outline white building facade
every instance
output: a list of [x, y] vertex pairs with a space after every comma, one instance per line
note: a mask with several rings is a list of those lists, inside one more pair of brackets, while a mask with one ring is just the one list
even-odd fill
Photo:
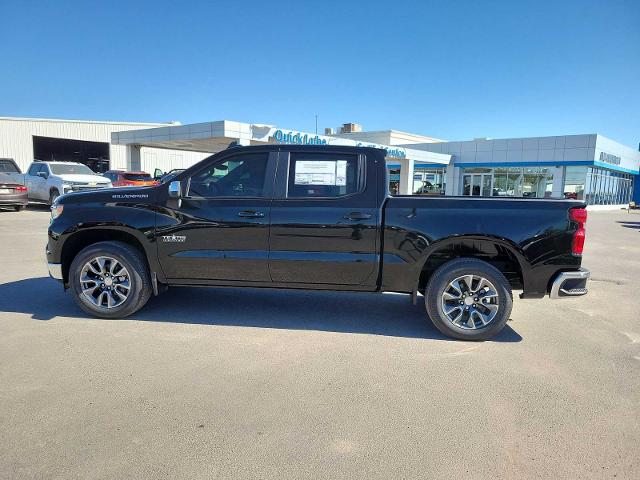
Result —
[[195, 124], [110, 122], [0, 117], [0, 158], [13, 158], [24, 172], [34, 159], [80, 161], [99, 173], [109, 169], [163, 171], [188, 167], [209, 155], [228, 148], [231, 144], [252, 145], [276, 143], [374, 146], [387, 150], [390, 190], [393, 194], [486, 196], [579, 199], [597, 208], [619, 207], [628, 204], [639, 178], [640, 152], [597, 134], [499, 139], [481, 139], [451, 142], [397, 130], [333, 132], [324, 135], [279, 128], [272, 125], [243, 123], [225, 120]]
[[[129, 169], [131, 164], [130, 151], [124, 146], [111, 143], [111, 133], [161, 127], [173, 124], [156, 123], [113, 122], [7, 117], [0, 117], [0, 158], [10, 158], [16, 161], [23, 173], [34, 160], [44, 160], [77, 161], [88, 164], [93, 170], [101, 173], [110, 169]], [[186, 168], [208, 155], [176, 150], [145, 148], [139, 152], [148, 165], [160, 164], [167, 170], [174, 168]]]
[[598, 134], [545, 137], [539, 137], [446, 142], [412, 146], [435, 152], [452, 154], [452, 161], [447, 170], [447, 185], [446, 194], [453, 195], [529, 197], [536, 198], [567, 198], [583, 200], [589, 205], [616, 206], [628, 204], [632, 197], [634, 178], [639, 174], [640, 152]]

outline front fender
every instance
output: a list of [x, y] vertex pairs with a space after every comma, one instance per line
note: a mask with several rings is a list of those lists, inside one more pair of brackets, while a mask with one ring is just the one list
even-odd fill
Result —
[[86, 246], [99, 241], [125, 241], [135, 245], [145, 254], [151, 271], [156, 273], [162, 281], [164, 277], [157, 258], [157, 251], [155, 243], [155, 212], [152, 204], [123, 204], [113, 203], [108, 205], [76, 204], [64, 204], [63, 214], [54, 220], [49, 227], [48, 234], [47, 256], [49, 263], [62, 263], [65, 279], [68, 271], [68, 266], [77, 252]]

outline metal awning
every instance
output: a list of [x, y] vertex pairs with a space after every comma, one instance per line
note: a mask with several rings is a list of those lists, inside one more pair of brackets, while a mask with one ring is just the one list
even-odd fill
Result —
[[112, 144], [122, 145], [216, 153], [225, 149], [233, 142], [242, 145], [259, 145], [267, 143], [297, 144], [304, 145], [333, 145], [366, 146], [385, 149], [389, 160], [411, 160], [415, 162], [444, 165], [448, 165], [451, 159], [451, 155], [404, 147], [378, 144], [278, 128], [271, 125], [250, 124], [224, 120], [194, 124], [169, 126], [112, 133]]

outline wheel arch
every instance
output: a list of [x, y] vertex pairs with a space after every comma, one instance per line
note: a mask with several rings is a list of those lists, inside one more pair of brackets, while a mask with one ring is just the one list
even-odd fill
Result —
[[431, 245], [426, 251], [420, 265], [420, 272], [417, 284], [417, 290], [423, 292], [431, 276], [436, 269], [448, 261], [458, 258], [475, 258], [491, 264], [504, 274], [513, 289], [522, 289], [524, 285], [524, 276], [529, 268], [527, 260], [516, 246], [503, 239], [480, 236], [458, 236], [441, 240]]
[[150, 271], [154, 271], [153, 266], [142, 243], [138, 237], [132, 232], [122, 228], [91, 228], [78, 231], [67, 238], [64, 243], [61, 253], [61, 261], [63, 281], [66, 286], [69, 278], [69, 270], [73, 260], [81, 250], [93, 244], [108, 241], [117, 241], [125, 243], [139, 250], [145, 259]]

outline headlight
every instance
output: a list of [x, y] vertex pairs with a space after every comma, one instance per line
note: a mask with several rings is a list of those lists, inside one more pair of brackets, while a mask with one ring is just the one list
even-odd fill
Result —
[[62, 214], [63, 210], [63, 205], [56, 204], [54, 203], [51, 208], [51, 219], [52, 221], [57, 218]]

